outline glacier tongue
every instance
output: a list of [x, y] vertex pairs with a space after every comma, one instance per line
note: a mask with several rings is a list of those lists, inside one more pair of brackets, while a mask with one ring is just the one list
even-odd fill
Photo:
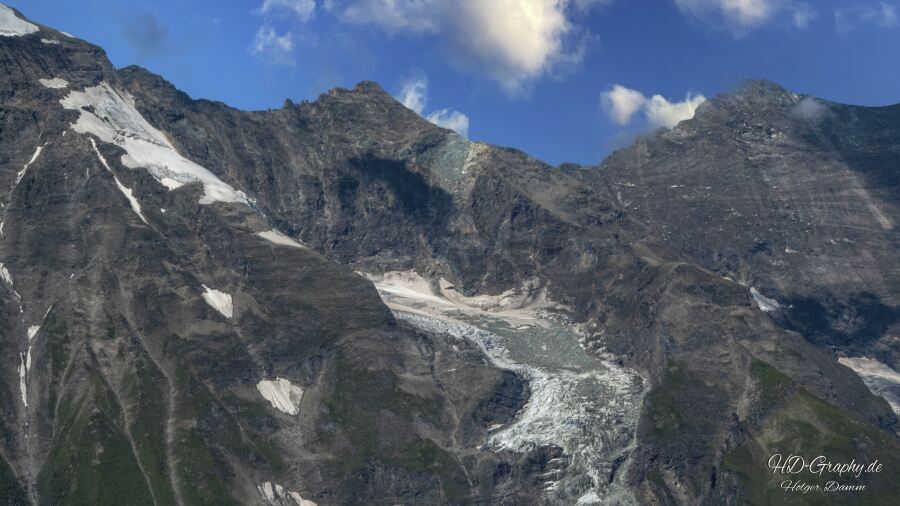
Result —
[[180, 155], [163, 133], [155, 128], [137, 111], [133, 97], [119, 92], [104, 82], [82, 91], [72, 91], [60, 101], [64, 108], [80, 111], [80, 116], [72, 127], [76, 132], [93, 134], [105, 142], [115, 144], [127, 151], [120, 161], [129, 168], [144, 168], [163, 185], [172, 190], [191, 183], [201, 183], [205, 194], [200, 200], [201, 205], [216, 202], [235, 202], [249, 204], [249, 199], [244, 192], [236, 190], [207, 169]]
[[[487, 442], [488, 447], [523, 452], [548, 444], [561, 448], [565, 454], [557, 469], [542, 476], [547, 502], [555, 504], [598, 504], [602, 503], [631, 504], [634, 500], [623, 481], [625, 473], [616, 463], [628, 458], [633, 445], [637, 421], [643, 395], [642, 380], [636, 372], [588, 355], [579, 344], [580, 332], [564, 319], [541, 308], [553, 305], [545, 298], [528, 298], [509, 293], [496, 297], [465, 297], [441, 283], [441, 293], [434, 293], [427, 281], [413, 273], [390, 273], [380, 276], [371, 276], [383, 299], [398, 318], [426, 331], [445, 334], [475, 343], [499, 367], [514, 371], [529, 383], [531, 398], [510, 425], [494, 428]], [[522, 304], [509, 303], [518, 299]]]

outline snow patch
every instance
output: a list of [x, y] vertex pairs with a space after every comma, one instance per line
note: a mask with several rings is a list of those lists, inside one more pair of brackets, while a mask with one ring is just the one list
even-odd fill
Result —
[[202, 205], [219, 201], [249, 204], [249, 199], [244, 193], [233, 188], [207, 169], [180, 155], [164, 134], [152, 126], [137, 110], [133, 97], [126, 93], [120, 93], [105, 82], [96, 86], [87, 88], [83, 91], [72, 91], [60, 101], [64, 108], [80, 111], [80, 116], [72, 127], [76, 132], [94, 134], [104, 142], [117, 144], [127, 152], [120, 161], [129, 168], [144, 168], [158, 181], [170, 190], [192, 183], [201, 183], [205, 195], [199, 200]]
[[0, 36], [6, 37], [27, 35], [38, 31], [39, 27], [18, 17], [13, 10], [0, 3]]
[[889, 404], [895, 413], [900, 415], [900, 373], [887, 365], [877, 360], [864, 357], [840, 357], [838, 362], [854, 371], [863, 381], [873, 394], [883, 397]]
[[261, 380], [256, 387], [262, 397], [271, 403], [273, 407], [283, 412], [291, 415], [295, 415], [299, 414], [299, 404], [302, 399], [303, 393], [303, 389], [292, 384], [289, 380], [280, 377], [273, 380]]
[[43, 145], [39, 145], [36, 149], [29, 161], [25, 164], [22, 170], [17, 173], [17, 176], [15, 182], [17, 186], [26, 173], [30, 165], [34, 163], [37, 159], [41, 153]]
[[286, 489], [281, 485], [267, 481], [257, 486], [257, 490], [267, 503], [273, 506], [284, 506], [292, 504], [298, 506], [318, 506], [315, 502], [305, 499], [297, 492]]
[[35, 326], [30, 326], [27, 331], [27, 337], [29, 341], [31, 341], [40, 329], [41, 325], [33, 325]]
[[2, 262], [0, 262], [0, 277], [5, 283], [11, 287], [13, 287], [13, 281], [10, 274], [8, 270]]
[[769, 298], [764, 296], [753, 287], [750, 287], [749, 291], [750, 291], [752, 297], [757, 304], [760, 309], [765, 312], [770, 312], [778, 310], [782, 307], [779, 302], [774, 299]]
[[23, 404], [27, 409], [27, 394], [26, 371], [27, 373], [26, 364], [26, 358], [24, 353], [20, 353], [21, 361], [20, 365], [18, 366], [20, 392], [21, 398]]
[[142, 213], [140, 204], [134, 196], [131, 189], [124, 186], [113, 172], [105, 159], [99, 151], [93, 138], [89, 138], [95, 152], [102, 164], [113, 176], [116, 185], [119, 190], [127, 199], [132, 209], [146, 225], [148, 222]]
[[52, 45], [59, 45], [60, 41], [52, 39], [42, 38], [40, 40], [43, 44]]
[[48, 79], [42, 78], [38, 80], [43, 86], [48, 88], [57, 89], [67, 88], [69, 84], [65, 79], [56, 78]]
[[232, 296], [230, 294], [217, 290], [209, 288], [204, 283], [203, 287], [205, 291], [202, 295], [203, 299], [211, 306], [227, 318], [232, 318], [233, 312]]
[[288, 236], [274, 229], [268, 231], [256, 233], [256, 235], [274, 244], [298, 248], [304, 248], [304, 246]]

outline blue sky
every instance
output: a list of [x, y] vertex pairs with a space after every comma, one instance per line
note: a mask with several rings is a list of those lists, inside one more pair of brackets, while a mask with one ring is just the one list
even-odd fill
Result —
[[468, 135], [472, 139], [519, 148], [551, 163], [594, 163], [641, 131], [670, 126], [690, 115], [703, 98], [729, 91], [746, 78], [768, 78], [796, 91], [844, 103], [884, 105], [900, 102], [900, 1], [704, 0], [231, 0], [227, 1], [2, 0], [35, 21], [61, 29], [105, 48], [116, 67], [137, 64], [160, 74], [193, 97], [220, 100], [241, 109], [280, 108], [285, 98], [308, 101], [334, 86], [351, 87], [360, 80], [374, 80], [424, 116]]

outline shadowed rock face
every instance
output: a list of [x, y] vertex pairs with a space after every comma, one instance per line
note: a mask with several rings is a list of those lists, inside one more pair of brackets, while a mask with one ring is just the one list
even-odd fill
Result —
[[[899, 466], [895, 413], [834, 355], [873, 356], [896, 368], [896, 259], [898, 110], [855, 108], [811, 101], [762, 82], [702, 106], [696, 118], [615, 154], [599, 167], [553, 168], [514, 150], [469, 141], [420, 119], [371, 82], [277, 110], [247, 112], [186, 96], [159, 77], [135, 67], [115, 70], [97, 47], [41, 26], [34, 34], [0, 38], [0, 263], [0, 343], [7, 352], [0, 357], [0, 495], [11, 504], [304, 504], [348, 504], [571, 503], [604, 498], [629, 503], [763, 503], [779, 491], [765, 464], [771, 453], [800, 453]], [[583, 361], [608, 360], [608, 370], [633, 369], [642, 375], [626, 390], [641, 404], [633, 421], [606, 399], [582, 399], [588, 408], [603, 405], [604, 417], [583, 420], [616, 420], [618, 452], [596, 466], [575, 465], [573, 436], [511, 448], [491, 444], [533, 410], [528, 399], [562, 368], [539, 355], [573, 347], [525, 350], [542, 342], [526, 326], [494, 328], [507, 353], [478, 329], [459, 333], [461, 314], [469, 328], [509, 310], [534, 312], [582, 339]], [[425, 287], [395, 317], [370, 281], [356, 272], [417, 271]], [[886, 473], [864, 477], [875, 500], [896, 498], [898, 484]], [[408, 311], [422, 311], [421, 297], [451, 307], [423, 326]], [[209, 187], [242, 192], [247, 198], [208, 202]], [[101, 97], [67, 109], [72, 92]], [[816, 496], [815, 500], [842, 502], [843, 496]], [[518, 370], [503, 370], [512, 356]]]

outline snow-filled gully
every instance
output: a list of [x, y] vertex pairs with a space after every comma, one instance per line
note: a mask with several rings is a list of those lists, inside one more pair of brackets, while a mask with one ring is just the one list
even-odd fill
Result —
[[562, 471], [550, 471], [543, 476], [546, 499], [555, 504], [629, 504], [635, 501], [622, 481], [625, 473], [616, 467], [631, 451], [643, 393], [643, 381], [636, 372], [588, 355], [580, 345], [581, 332], [553, 310], [558, 308], [543, 294], [528, 290], [510, 291], [498, 296], [464, 297], [442, 279], [436, 294], [428, 281], [411, 272], [368, 275], [396, 317], [426, 331], [445, 334], [477, 344], [496, 366], [513, 371], [530, 383], [531, 398], [511, 423], [493, 428], [487, 443], [488, 448], [521, 452], [546, 444], [558, 446], [565, 452], [564, 462], [557, 462]]

